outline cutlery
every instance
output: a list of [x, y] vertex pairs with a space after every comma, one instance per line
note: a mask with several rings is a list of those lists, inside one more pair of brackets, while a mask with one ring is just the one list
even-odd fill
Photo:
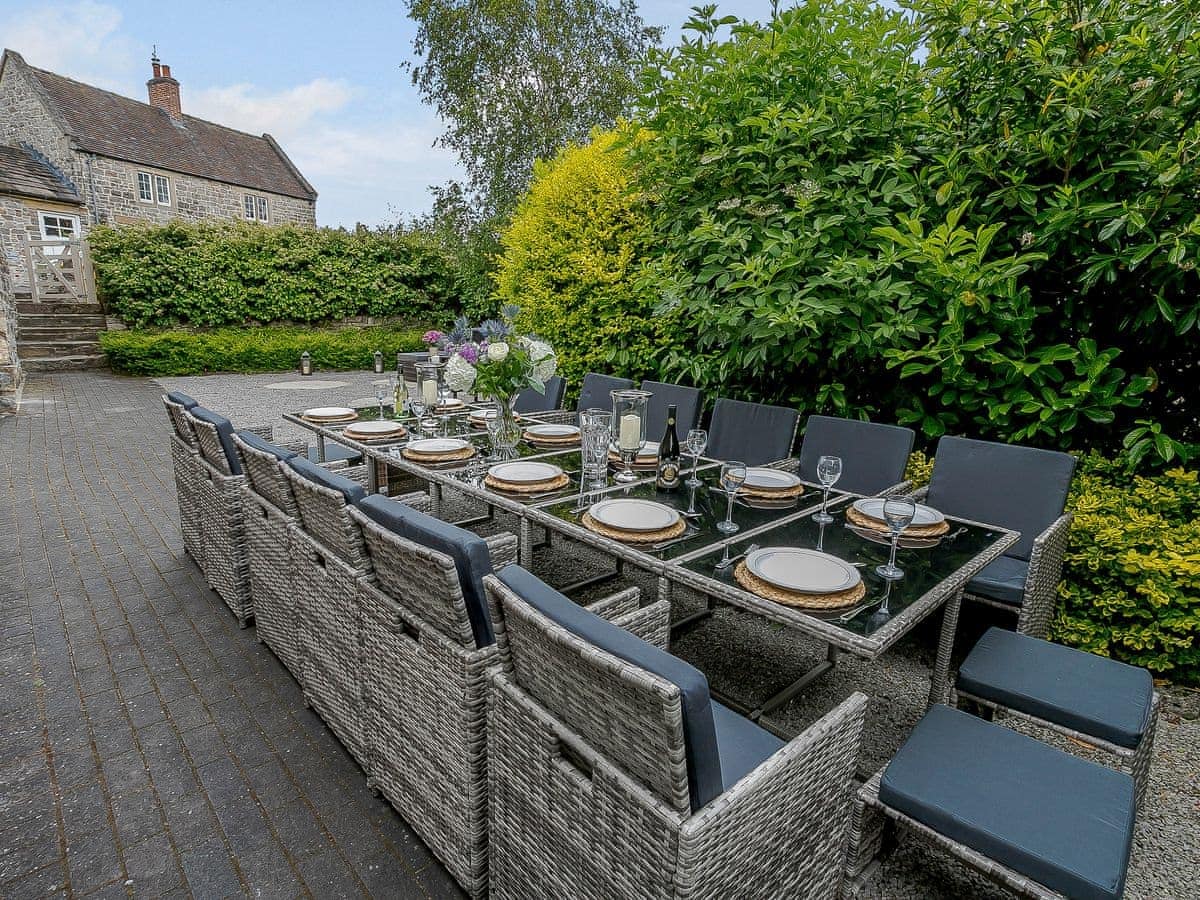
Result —
[[725, 570], [733, 565], [749, 554], [759, 549], [760, 544], [752, 543], [743, 551], [732, 558], [728, 556], [729, 545], [727, 544], [725, 550], [725, 554], [720, 561], [716, 564], [715, 568], [719, 570]]

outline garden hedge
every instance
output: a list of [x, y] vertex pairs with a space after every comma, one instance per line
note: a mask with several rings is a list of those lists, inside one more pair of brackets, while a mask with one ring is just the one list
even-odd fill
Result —
[[371, 368], [375, 350], [383, 351], [390, 372], [396, 352], [422, 349], [421, 330], [380, 327], [325, 329], [273, 326], [256, 328], [225, 328], [206, 331], [167, 330], [163, 331], [110, 331], [101, 333], [100, 342], [113, 370], [121, 374], [157, 377], [232, 372], [244, 373], [288, 371], [298, 369], [300, 355], [307, 350], [316, 370], [362, 370]]
[[459, 304], [454, 264], [444, 246], [430, 236], [415, 232], [359, 231], [215, 222], [190, 223], [174, 222], [164, 226], [144, 225], [94, 228], [89, 237], [99, 296], [110, 312], [132, 327], [215, 326], [292, 322], [317, 323], [357, 316], [394, 316], [423, 321], [451, 319]]

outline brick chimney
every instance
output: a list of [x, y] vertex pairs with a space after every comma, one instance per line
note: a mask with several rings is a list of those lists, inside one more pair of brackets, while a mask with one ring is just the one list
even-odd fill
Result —
[[180, 83], [171, 76], [170, 67], [162, 64], [155, 54], [151, 60], [152, 64], [153, 76], [147, 83], [149, 102], [151, 106], [164, 110], [175, 120], [182, 120], [180, 97]]

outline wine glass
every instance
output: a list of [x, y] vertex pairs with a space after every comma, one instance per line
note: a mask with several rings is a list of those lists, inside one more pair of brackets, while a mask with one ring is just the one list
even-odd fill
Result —
[[842, 473], [842, 459], [836, 456], [824, 455], [818, 458], [816, 471], [817, 477], [824, 490], [821, 510], [812, 516], [813, 521], [823, 525], [831, 524], [834, 520], [827, 510], [830, 489], [839, 480]]
[[702, 484], [697, 475], [698, 459], [703, 453], [707, 446], [708, 436], [705, 429], [690, 429], [686, 438], [685, 445], [688, 451], [693, 457], [693, 465], [691, 477], [684, 483], [693, 490]]
[[379, 418], [381, 421], [384, 417], [384, 402], [393, 397], [393, 392], [390, 380], [377, 380], [373, 382], [374, 391], [379, 407]]
[[419, 389], [410, 395], [409, 400], [409, 408], [415, 418], [419, 429], [423, 431], [427, 430], [427, 423], [424, 417], [427, 410], [427, 406], [425, 398]]
[[900, 580], [904, 575], [903, 570], [896, 566], [896, 559], [899, 537], [912, 521], [916, 511], [916, 503], [911, 497], [901, 496], [885, 498], [883, 505], [883, 518], [888, 527], [891, 538], [891, 550], [888, 564], [875, 567], [876, 574], [889, 581]]
[[747, 469], [745, 463], [738, 461], [732, 461], [721, 464], [720, 482], [727, 495], [727, 515], [725, 519], [717, 524], [717, 529], [724, 534], [731, 534], [737, 532], [740, 526], [733, 522], [732, 517], [733, 504], [738, 490], [746, 479]]

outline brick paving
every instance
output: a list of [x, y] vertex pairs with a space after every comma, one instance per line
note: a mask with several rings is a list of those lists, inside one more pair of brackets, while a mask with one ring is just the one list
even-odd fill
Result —
[[461, 896], [446, 872], [389, 806], [369, 793], [363, 775], [315, 714], [304, 708], [297, 684], [249, 628], [243, 631], [182, 551], [160, 389], [151, 382], [90, 373], [32, 377], [20, 416], [0, 418], [0, 897], [81, 896], [434, 897]]

